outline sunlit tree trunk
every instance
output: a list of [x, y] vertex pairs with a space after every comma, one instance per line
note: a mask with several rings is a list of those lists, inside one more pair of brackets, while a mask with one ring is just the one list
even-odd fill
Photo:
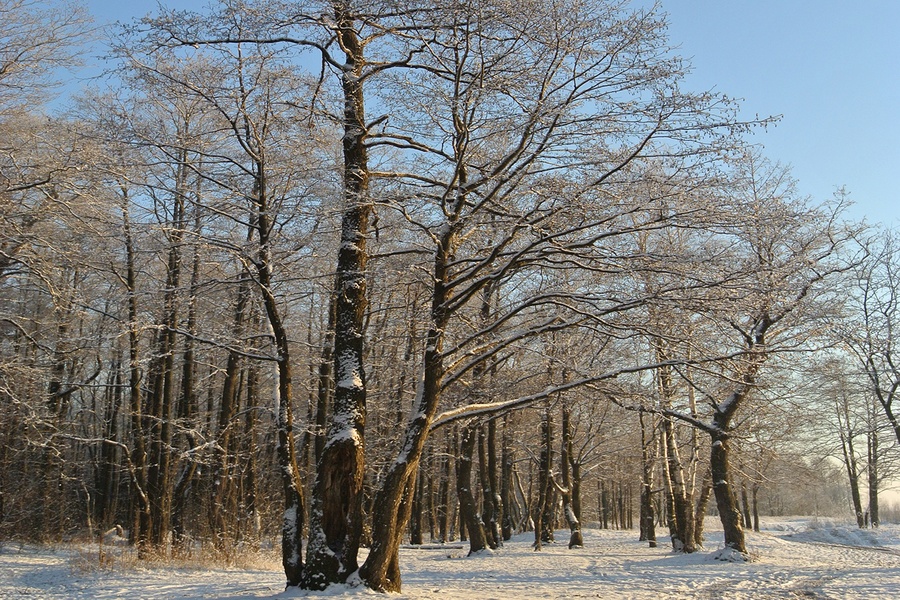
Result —
[[[641, 457], [642, 473], [642, 484], [641, 488], [639, 520], [640, 524], [640, 540], [648, 542], [651, 548], [657, 547], [655, 527], [656, 516], [654, 512], [653, 499], [653, 477], [655, 448], [658, 443], [655, 434], [647, 435], [648, 428], [645, 423], [645, 414], [640, 412], [639, 417], [641, 436], [642, 453]], [[655, 429], [650, 427], [651, 432]]]
[[308, 545], [306, 575], [302, 586], [311, 589], [323, 589], [329, 584], [343, 581], [358, 569], [358, 552], [362, 533], [364, 462], [364, 432], [366, 417], [366, 387], [363, 350], [366, 303], [367, 238], [372, 205], [368, 190], [369, 180], [362, 72], [365, 66], [364, 44], [355, 31], [356, 19], [347, 3], [333, 4], [337, 38], [346, 59], [341, 79], [344, 104], [343, 124], [344, 202], [336, 276], [334, 317], [334, 390], [331, 422], [317, 467], [310, 512], [310, 536]]
[[574, 466], [572, 457], [573, 451], [570, 408], [563, 403], [562, 412], [562, 435], [560, 457], [560, 468], [562, 476], [562, 490], [563, 508], [566, 520], [570, 530], [569, 548], [583, 547], [584, 543], [579, 516], [580, 509], [576, 510], [576, 499], [580, 493], [580, 474], [576, 473], [574, 477], [570, 476], [570, 469]]

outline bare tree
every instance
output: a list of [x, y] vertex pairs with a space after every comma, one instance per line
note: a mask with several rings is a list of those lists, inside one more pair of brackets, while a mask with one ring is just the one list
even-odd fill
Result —
[[[401, 186], [394, 197], [414, 199], [413, 203], [392, 203], [434, 248], [428, 277], [434, 282], [421, 383], [401, 447], [378, 495], [373, 523], [373, 549], [360, 573], [372, 588], [390, 590], [400, 589], [396, 562], [405, 503], [412, 487], [421, 451], [443, 393], [484, 361], [492, 361], [515, 344], [588, 321], [587, 314], [606, 315], [626, 309], [618, 300], [607, 305], [602, 291], [529, 286], [528, 277], [549, 282], [556, 265], [585, 264], [615, 270], [597, 246], [615, 247], [615, 237], [642, 227], [662, 226], [657, 214], [643, 213], [633, 204], [619, 204], [612, 199], [633, 162], [659, 138], [662, 153], [667, 143], [683, 144], [680, 159], [696, 155], [699, 143], [721, 123], [681, 121], [711, 98], [656, 94], [662, 81], [677, 74], [673, 64], [663, 61], [646, 71], [637, 59], [661, 43], [659, 23], [651, 13], [621, 13], [609, 18], [599, 16], [608, 6], [527, 6], [534, 26], [524, 27], [521, 13], [488, 3], [478, 9], [454, 6], [437, 13], [445, 24], [415, 58], [389, 98], [409, 110], [396, 111], [369, 144], [402, 149], [401, 159], [413, 155], [415, 162], [392, 165], [382, 173]], [[504, 289], [517, 289], [486, 328], [449, 337], [455, 319], [489, 282], [503, 282]], [[633, 104], [637, 87], [648, 92], [639, 110]], [[623, 146], [606, 144], [616, 134], [629, 141]], [[554, 393], [549, 391], [531, 396], [523, 404], [535, 402]], [[418, 87], [416, 95], [406, 92], [411, 81]], [[585, 385], [584, 379], [562, 387]]]
[[893, 333], [900, 296], [900, 278], [898, 274], [899, 254], [892, 232], [876, 231], [871, 237], [860, 241], [866, 257], [853, 274], [851, 284], [850, 306], [851, 314], [841, 336], [847, 348], [856, 358], [869, 382], [869, 386], [890, 424], [896, 438], [900, 443], [900, 417], [896, 414], [894, 402], [900, 388], [900, 374], [893, 345]]
[[[838, 304], [829, 302], [829, 288], [824, 283], [843, 268], [835, 257], [848, 235], [835, 220], [841, 206], [832, 209], [811, 207], [793, 194], [793, 182], [784, 168], [771, 165], [752, 152], [738, 165], [736, 186], [730, 193], [739, 211], [728, 234], [732, 241], [726, 245], [708, 246], [710, 264], [722, 265], [727, 260], [733, 267], [721, 269], [731, 280], [710, 289], [717, 297], [706, 305], [711, 311], [697, 306], [699, 316], [710, 323], [718, 333], [717, 343], [724, 342], [727, 330], [735, 333], [732, 349], [735, 358], [719, 363], [712, 380], [704, 385], [694, 376], [692, 383], [713, 409], [707, 423], [684, 413], [664, 410], [663, 414], [688, 422], [708, 433], [711, 439], [710, 465], [716, 502], [725, 532], [725, 549], [743, 555], [747, 552], [741, 515], [736, 496], [730, 449], [738, 413], [751, 402], [761, 381], [763, 365], [780, 352], [814, 348], [808, 344], [813, 326], [832, 316]], [[722, 294], [727, 290], [735, 290], [728, 300]]]
[[8, 0], [0, 9], [0, 120], [5, 121], [17, 114], [22, 114], [26, 107], [33, 109], [46, 103], [52, 96], [53, 89], [58, 86], [63, 69], [77, 65], [79, 61], [78, 46], [86, 39], [91, 23], [88, 14], [81, 3], [64, 1], [46, 3], [33, 0]]

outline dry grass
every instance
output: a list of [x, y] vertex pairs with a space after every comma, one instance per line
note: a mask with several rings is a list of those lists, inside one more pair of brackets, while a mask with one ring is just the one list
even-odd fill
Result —
[[136, 548], [129, 546], [94, 543], [77, 544], [70, 560], [70, 569], [76, 574], [163, 568], [167, 569], [194, 570], [228, 569], [276, 571], [282, 569], [280, 553], [275, 546], [259, 548], [251, 547], [234, 547], [221, 550], [210, 544], [197, 544], [192, 547], [189, 553], [174, 555], [169, 552], [145, 552], [139, 557]]

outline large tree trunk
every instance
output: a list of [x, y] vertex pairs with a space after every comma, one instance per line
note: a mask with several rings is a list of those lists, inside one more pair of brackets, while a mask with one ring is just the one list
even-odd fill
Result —
[[[707, 430], [711, 437], [710, 469], [713, 489], [721, 522], [723, 527], [726, 549], [739, 553], [746, 558], [747, 550], [741, 513], [734, 490], [729, 460], [731, 421], [755, 386], [757, 373], [767, 357], [766, 351], [759, 351], [765, 349], [765, 333], [774, 322], [769, 315], [764, 315], [756, 323], [748, 336], [748, 349], [752, 351], [747, 357], [740, 384], [723, 401], [716, 403], [711, 426]], [[733, 554], [725, 558], [734, 559]]]
[[[372, 547], [364, 564], [360, 569], [360, 575], [369, 587], [382, 591], [399, 591], [401, 587], [399, 568], [399, 548], [403, 532], [409, 517], [411, 502], [410, 495], [414, 489], [417, 469], [440, 396], [440, 386], [443, 374], [443, 326], [446, 322], [443, 310], [445, 291], [446, 272], [443, 267], [446, 257], [439, 253], [436, 262], [439, 276], [436, 280], [432, 311], [432, 326], [426, 335], [426, 346], [424, 356], [425, 368], [410, 420], [406, 427], [399, 451], [375, 497], [372, 519]], [[472, 431], [469, 448], [460, 448], [460, 459], [457, 463], [457, 480], [461, 477], [459, 468], [468, 468], [467, 475], [471, 478], [471, 454], [474, 450], [475, 439]], [[469, 454], [468, 466], [462, 465], [466, 450]]]
[[358, 556], [363, 524], [364, 437], [366, 414], [366, 390], [363, 350], [366, 303], [367, 237], [372, 204], [368, 194], [369, 178], [363, 88], [364, 47], [355, 30], [355, 17], [344, 3], [335, 3], [336, 33], [345, 56], [342, 86], [344, 97], [343, 135], [344, 179], [344, 202], [335, 286], [334, 373], [333, 414], [326, 441], [317, 468], [310, 514], [310, 534], [307, 553], [306, 577], [302, 586], [308, 589], [323, 589], [332, 583], [341, 582], [358, 569]]
[[746, 555], [747, 551], [741, 513], [733, 487], [730, 469], [729, 457], [730, 441], [726, 433], [713, 433], [710, 464], [713, 483], [713, 488], [720, 517], [723, 527], [726, 548], [730, 549]]
[[304, 575], [304, 566], [302, 554], [302, 539], [306, 512], [293, 429], [293, 387], [290, 344], [277, 299], [273, 292], [272, 283], [273, 262], [270, 236], [274, 225], [272, 221], [264, 165], [258, 163], [253, 197], [255, 214], [254, 220], [258, 237], [258, 247], [254, 263], [258, 285], [276, 353], [276, 377], [277, 385], [275, 398], [276, 457], [281, 480], [284, 503], [282, 523], [282, 563], [288, 587], [300, 585]]
[[[456, 225], [451, 224], [443, 232], [438, 241], [433, 264], [433, 285], [431, 301], [430, 325], [425, 337], [424, 366], [418, 394], [397, 455], [376, 495], [372, 523], [372, 546], [368, 557], [360, 570], [360, 576], [370, 588], [383, 591], [399, 591], [401, 587], [399, 568], [399, 544], [409, 516], [410, 499], [419, 463], [432, 421], [437, 410], [444, 373], [443, 353], [444, 333], [449, 317], [447, 302], [449, 295], [449, 266], [458, 233]], [[471, 458], [476, 440], [474, 431], [467, 427], [457, 463], [457, 483], [466, 482], [465, 487], [470, 495]], [[484, 536], [477, 540], [478, 531], [473, 531], [469, 518], [475, 516], [466, 514], [463, 505], [468, 499], [460, 496], [460, 515], [466, 519], [473, 552], [484, 548]], [[461, 196], [456, 203], [454, 214], [464, 205]], [[464, 173], [460, 178], [463, 185], [465, 181]], [[468, 460], [462, 458], [468, 454]]]

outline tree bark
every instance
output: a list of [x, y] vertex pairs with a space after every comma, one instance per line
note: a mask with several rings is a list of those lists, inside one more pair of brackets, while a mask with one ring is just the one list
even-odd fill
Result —
[[721, 522], [723, 526], [726, 548], [730, 549], [743, 554], [747, 554], [747, 550], [740, 508], [732, 487], [729, 457], [730, 441], [727, 434], [712, 434], [712, 441], [710, 465], [714, 492]]
[[436, 507], [438, 526], [438, 541], [446, 544], [449, 540], [450, 520], [449, 493], [450, 489], [451, 465], [450, 457], [453, 451], [449, 437], [447, 437], [445, 443], [446, 447], [444, 452], [440, 458], [440, 478], [438, 488], [438, 502]]
[[469, 424], [462, 429], [459, 457], [457, 461], [457, 494], [459, 501], [461, 516], [465, 524], [469, 539], [470, 555], [479, 552], [487, 547], [487, 541], [482, 523], [478, 516], [477, 506], [472, 488], [473, 456], [478, 439], [477, 432], [477, 426]]
[[[363, 525], [364, 437], [366, 415], [366, 385], [363, 350], [366, 307], [367, 238], [372, 205], [368, 192], [369, 176], [363, 89], [364, 44], [355, 30], [356, 18], [346, 3], [334, 3], [337, 37], [346, 58], [341, 80], [344, 103], [343, 127], [344, 203], [335, 285], [334, 386], [332, 418], [327, 437], [317, 468], [310, 514], [310, 534], [307, 552], [306, 576], [302, 587], [318, 590], [342, 581], [358, 569], [358, 555]], [[406, 490], [406, 481], [402, 481], [399, 488]]]
[[501, 526], [501, 536], [504, 541], [511, 540], [515, 527], [515, 522], [513, 518], [514, 489], [513, 474], [514, 458], [510, 444], [509, 417], [505, 415], [503, 423], [503, 432], [501, 438], [501, 477], [500, 490], [501, 498], [500, 503], [503, 508]]
[[541, 550], [543, 543], [553, 541], [552, 534], [552, 524], [546, 522], [550, 518], [551, 491], [552, 439], [552, 427], [549, 406], [546, 406], [542, 416], [540, 427], [541, 441], [541, 448], [538, 467], [538, 499], [533, 511], [535, 541], [533, 545], [535, 550]]
[[695, 544], [698, 548], [703, 547], [703, 537], [705, 518], [709, 501], [712, 495], [712, 481], [710, 469], [706, 469], [701, 485], [700, 491], [697, 502], [696, 509], [694, 512], [695, 523], [694, 528], [694, 538]]
[[[488, 546], [492, 549], [498, 548], [501, 544], [497, 515], [499, 508], [495, 492], [497, 484], [496, 469], [496, 456], [494, 444], [495, 430], [494, 420], [490, 420], [487, 424], [483, 424], [478, 431], [479, 477], [481, 482], [482, 496], [482, 510], [481, 519]], [[491, 435], [486, 434], [485, 428], [492, 429]]]
[[655, 517], [653, 503], [653, 472], [652, 447], [657, 445], [655, 434], [650, 435], [648, 440], [647, 429], [644, 420], [644, 413], [640, 413], [639, 418], [641, 434], [642, 453], [641, 457], [642, 471], [642, 482], [640, 500], [640, 533], [639, 537], [640, 541], [647, 541], [651, 548], [657, 547], [655, 528]]
[[844, 463], [847, 472], [852, 501], [858, 527], [865, 528], [865, 521], [859, 486], [859, 476], [852, 439], [849, 435], [846, 435], [841, 427], [841, 438]]
[[878, 452], [878, 443], [877, 432], [873, 427], [868, 436], [868, 472], [869, 510], [870, 522], [872, 527], [876, 528], [880, 526], [879, 505], [879, 486], [878, 463], [879, 459]]
[[132, 444], [127, 458], [131, 475], [132, 491], [131, 498], [132, 514], [134, 515], [131, 540], [137, 547], [138, 558], [144, 558], [149, 543], [150, 525], [150, 505], [147, 493], [147, 455], [145, 439], [142, 386], [142, 373], [139, 356], [139, 332], [135, 256], [135, 251], [128, 205], [130, 201], [126, 188], [122, 187], [122, 198], [123, 231], [126, 255], [126, 273], [125, 282], [127, 293], [129, 328], [129, 392], [131, 423], [130, 437]]
[[[583, 547], [584, 544], [580, 521], [575, 507], [573, 498], [578, 491], [576, 484], [570, 474], [570, 469], [573, 465], [573, 448], [571, 426], [571, 417], [568, 405], [562, 404], [562, 440], [560, 456], [560, 465], [562, 477], [562, 489], [563, 509], [570, 532], [568, 548]], [[578, 485], [580, 489], [580, 480]]]

